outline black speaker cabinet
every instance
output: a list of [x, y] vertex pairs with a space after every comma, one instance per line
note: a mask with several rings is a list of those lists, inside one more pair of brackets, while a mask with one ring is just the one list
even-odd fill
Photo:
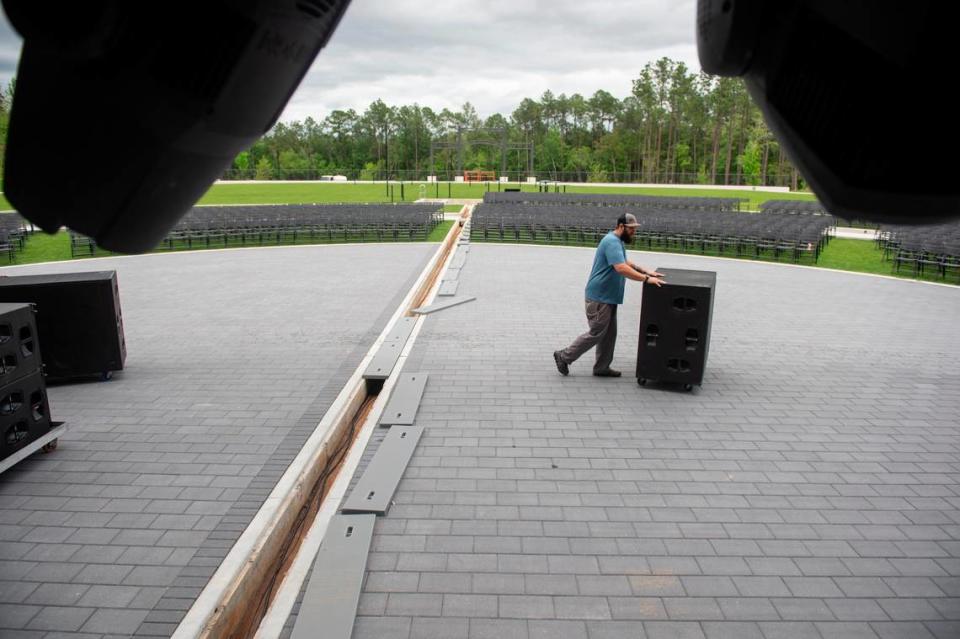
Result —
[[40, 370], [41, 359], [34, 306], [30, 304], [20, 303], [0, 303], [0, 387]]
[[682, 384], [688, 391], [694, 384], [702, 385], [707, 358], [716, 282], [716, 272], [675, 269], [657, 269], [664, 274], [665, 284], [661, 287], [644, 285], [642, 297], [637, 367], [636, 374], [640, 385], [649, 380]]
[[0, 302], [27, 302], [35, 305], [37, 312], [37, 329], [43, 344], [42, 360], [47, 377], [52, 380], [94, 375], [109, 376], [112, 371], [122, 370], [126, 353], [116, 271], [101, 271], [80, 273], [0, 277]]
[[41, 371], [38, 370], [26, 376], [0, 387], [0, 461], [26, 446], [48, 432], [51, 427], [50, 413], [46, 389]]

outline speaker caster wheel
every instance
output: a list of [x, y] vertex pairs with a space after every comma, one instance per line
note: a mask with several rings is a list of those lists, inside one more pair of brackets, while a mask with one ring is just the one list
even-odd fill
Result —
[[109, 381], [111, 380], [113, 376], [113, 372], [111, 371], [103, 371], [100, 376], [100, 380], [106, 382], [104, 381]]
[[637, 381], [638, 385], [643, 386], [645, 386], [647, 382], [647, 379], [645, 378], [638, 378]]
[[684, 384], [683, 386], [683, 390], [688, 392], [692, 391], [693, 387], [693, 385], [691, 384]]
[[41, 450], [42, 453], [49, 453], [56, 449], [58, 445], [58, 439], [53, 439], [42, 447]]

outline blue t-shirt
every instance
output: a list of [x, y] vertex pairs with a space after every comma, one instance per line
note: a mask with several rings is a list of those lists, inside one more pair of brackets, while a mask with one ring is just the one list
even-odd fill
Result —
[[624, 299], [625, 277], [616, 272], [614, 265], [626, 262], [626, 254], [624, 244], [621, 239], [611, 231], [598, 244], [592, 269], [585, 291], [586, 299], [611, 304], [622, 304]]

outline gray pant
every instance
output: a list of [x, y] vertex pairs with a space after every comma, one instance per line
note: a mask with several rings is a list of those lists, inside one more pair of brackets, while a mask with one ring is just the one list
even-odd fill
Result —
[[580, 336], [569, 346], [560, 352], [561, 359], [568, 364], [573, 363], [589, 349], [596, 346], [596, 361], [593, 369], [594, 373], [603, 372], [609, 369], [613, 358], [617, 334], [617, 305], [594, 301], [586, 299], [585, 306], [589, 330]]

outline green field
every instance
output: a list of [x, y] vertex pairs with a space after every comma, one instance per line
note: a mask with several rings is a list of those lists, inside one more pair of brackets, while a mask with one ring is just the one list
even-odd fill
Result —
[[[18, 253], [16, 259], [15, 264], [25, 264], [76, 259], [88, 259], [92, 257], [106, 257], [114, 254], [99, 248], [94, 256], [85, 256], [71, 257], [69, 232], [60, 232], [54, 235], [49, 235], [38, 232], [31, 236], [22, 252]], [[450, 220], [442, 222], [436, 227], [431, 232], [426, 241], [431, 242], [441, 242], [454, 223]], [[323, 244], [325, 242], [314, 240], [297, 241], [297, 245]], [[203, 250], [199, 248], [191, 249], [184, 247], [178, 247], [176, 251], [189, 250]], [[156, 252], [169, 252], [159, 250]]]
[[[475, 183], [434, 183], [416, 182], [400, 183], [382, 184], [365, 184], [318, 182], [304, 183], [237, 183], [222, 182], [213, 185], [198, 203], [211, 205], [238, 204], [326, 203], [348, 203], [405, 201], [411, 202], [420, 198], [422, 193], [428, 198], [482, 199], [484, 192], [508, 186], [516, 189], [517, 183], [506, 185]], [[772, 199], [789, 199], [812, 200], [813, 196], [808, 193], [773, 193], [745, 190], [669, 188], [603, 187], [587, 185], [567, 186], [566, 193], [611, 193], [687, 197], [728, 197], [748, 200], [745, 209], [756, 210], [762, 202]], [[0, 193], [0, 210], [12, 210], [9, 202]], [[524, 184], [519, 187], [528, 192], [538, 191], [535, 185]]]
[[[919, 277], [914, 277], [910, 269], [905, 267], [898, 274], [894, 269], [893, 262], [883, 259], [883, 252], [873, 241], [839, 238], [833, 238], [821, 254], [820, 259], [817, 266], [827, 268], [865, 273], [869, 273], [935, 282], [945, 282], [944, 278], [934, 273], [926, 272]], [[960, 283], [955, 275], [950, 275], [945, 283], [956, 284]]]
[[[481, 199], [484, 193], [506, 187], [517, 188], [517, 183], [505, 185], [478, 183], [403, 183], [402, 190], [400, 183], [382, 184], [363, 184], [322, 182], [304, 183], [232, 183], [222, 182], [213, 185], [201, 199], [199, 204], [251, 204], [380, 202], [403, 201], [411, 202], [423, 197], [436, 198]], [[587, 185], [566, 186], [567, 193], [617, 193], [685, 197], [716, 197], [739, 198], [748, 200], [744, 208], [755, 211], [762, 202], [772, 199], [790, 199], [813, 200], [812, 193], [774, 193], [746, 190], [668, 188], [604, 187]], [[524, 184], [519, 187], [528, 192], [538, 191], [535, 185]]]
[[893, 267], [890, 261], [884, 261], [882, 251], [873, 241], [839, 238], [833, 238], [821, 253], [818, 266], [835, 269], [887, 275], [892, 274]]
[[[915, 279], [908, 270], [904, 270], [899, 274], [894, 271], [892, 263], [883, 259], [883, 254], [873, 241], [838, 238], [833, 238], [823, 251], [816, 267], [900, 277], [907, 279]], [[71, 260], [69, 236], [65, 231], [52, 236], [41, 233], [34, 234], [28, 241], [24, 250], [17, 255], [15, 264], [25, 264], [54, 261]], [[434, 242], [441, 241], [454, 223], [451, 219], [437, 226], [431, 233], [427, 241]], [[919, 280], [942, 282], [941, 278], [925, 273]], [[107, 252], [98, 250], [97, 257], [111, 255]], [[955, 278], [951, 278], [949, 283], [956, 284]]]
[[443, 222], [432, 230], [427, 239], [428, 242], [438, 242], [442, 241], [454, 223], [453, 219]]
[[69, 234], [65, 232], [60, 232], [54, 235], [48, 235], [40, 231], [31, 235], [25, 244], [24, 250], [17, 254], [15, 264], [25, 264], [54, 261], [71, 260]]
[[[214, 185], [201, 200], [202, 204], [329, 203], [334, 202], [391, 202], [386, 184], [318, 183], [265, 183], [252, 184], [219, 183]], [[882, 251], [871, 241], [835, 238], [827, 245], [816, 266], [857, 272], [889, 275], [915, 279], [907, 269], [898, 274], [894, 271], [891, 262], [883, 260]], [[624, 193], [690, 197], [738, 197], [750, 200], [745, 208], [754, 209], [768, 199], [812, 199], [812, 195], [805, 193], [770, 193], [745, 190], [650, 188], [583, 186], [567, 187], [567, 192], [590, 193]], [[27, 242], [25, 249], [16, 256], [15, 263], [22, 264], [71, 259], [69, 236], [65, 231], [52, 236], [36, 232]], [[487, 184], [427, 184], [427, 197], [434, 197], [439, 189], [440, 198], [450, 196], [454, 198], [481, 198], [488, 189]], [[402, 191], [406, 202], [420, 198], [419, 183], [405, 183]], [[447, 221], [434, 229], [427, 241], [441, 241], [453, 222]], [[400, 184], [390, 184], [395, 202], [400, 200]], [[445, 213], [459, 212], [461, 205], [444, 205]], [[537, 191], [535, 186], [524, 184], [524, 191]], [[941, 281], [927, 274], [921, 279]], [[103, 251], [98, 251], [97, 256], [109, 255]], [[0, 207], [7, 201], [0, 196]], [[497, 183], [488, 186], [496, 190]]]

